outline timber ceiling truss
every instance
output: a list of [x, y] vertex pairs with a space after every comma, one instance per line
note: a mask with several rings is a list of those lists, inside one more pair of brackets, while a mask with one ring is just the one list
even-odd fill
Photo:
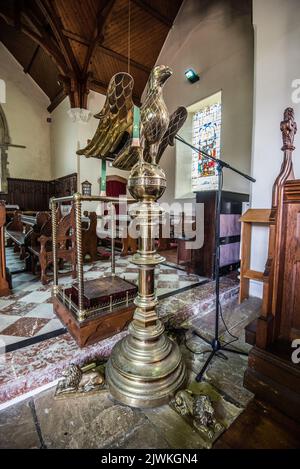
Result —
[[[23, 66], [25, 73], [30, 73], [50, 98], [51, 103], [48, 109], [50, 113], [68, 94], [71, 107], [87, 108], [87, 95], [91, 89], [105, 94], [111, 76], [120, 71], [128, 71], [128, 51], [130, 50], [130, 72], [135, 79], [134, 100], [139, 101], [151, 69], [155, 63], [159, 53], [181, 5], [182, 0], [25, 0], [0, 0], [0, 39]], [[130, 49], [128, 47], [128, 33], [130, 27]]]

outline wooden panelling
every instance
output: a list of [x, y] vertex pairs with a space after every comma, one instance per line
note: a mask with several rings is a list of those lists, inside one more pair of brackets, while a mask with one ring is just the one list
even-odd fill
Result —
[[[285, 240], [284, 273], [284, 282], [285, 286], [282, 291], [283, 297], [281, 310], [285, 312], [282, 316], [280, 328], [280, 335], [283, 339], [290, 340], [293, 338], [300, 338], [300, 260], [300, 203], [288, 204], [286, 222], [289, 229]], [[291, 330], [292, 332], [293, 337], [291, 337]]]
[[[151, 68], [155, 62], [168, 33], [169, 29], [167, 25], [160, 21], [133, 1], [131, 3], [131, 38], [130, 55], [133, 59], [146, 65]], [[127, 34], [128, 28], [128, 0], [116, 0], [114, 8], [114, 14], [107, 26], [105, 32], [104, 45], [124, 55], [128, 54]]]
[[[221, 267], [225, 267], [224, 271], [233, 267], [239, 262], [239, 256], [238, 254], [239, 248], [235, 243], [239, 241], [240, 227], [237, 228], [236, 218], [232, 215], [241, 215], [242, 209], [242, 203], [249, 201], [249, 196], [245, 194], [222, 191], [221, 212], [222, 231], [226, 231], [226, 235], [220, 249], [220, 257]], [[213, 279], [214, 273], [215, 230], [215, 222], [214, 224], [216, 205], [216, 191], [206, 191], [204, 192], [197, 192], [196, 199], [197, 203], [204, 203], [204, 243], [202, 249], [192, 250], [191, 253], [193, 258], [192, 262], [195, 266], [193, 270], [199, 274]]]
[[49, 210], [49, 199], [53, 196], [59, 197], [64, 196], [71, 195], [76, 192], [77, 184], [77, 174], [76, 173], [51, 181], [46, 181], [25, 179], [13, 178], [8, 178], [8, 194], [1, 194], [1, 199], [5, 200], [7, 204], [18, 205], [22, 211], [42, 211]]
[[[137, 0], [136, 3], [139, 4], [145, 9], [146, 5], [149, 7], [149, 12], [156, 12], [163, 17], [171, 22], [173, 21], [177, 14], [182, 2], [179, 0], [174, 0], [171, 2], [159, 0], [143, 0], [139, 2]], [[134, 3], [135, 0], [133, 0]]]
[[48, 206], [48, 201], [50, 197], [50, 183], [47, 181], [32, 180], [26, 179], [8, 178], [8, 196], [6, 200], [7, 203], [19, 206], [22, 211], [33, 210], [40, 211], [47, 210]]
[[[108, 83], [113, 75], [121, 71], [126, 72], [128, 71], [128, 65], [125, 61], [121, 61], [114, 56], [108, 54], [100, 47], [96, 47], [96, 53], [92, 61], [91, 70], [95, 76], [99, 75], [98, 72], [102, 68], [101, 78], [104, 83]], [[148, 77], [148, 73], [143, 70], [138, 69], [132, 65], [130, 67], [130, 72], [134, 78], [134, 88], [133, 93], [140, 97], [146, 84]], [[105, 63], [105, 67], [103, 67], [103, 63]]]
[[57, 179], [51, 182], [51, 184], [54, 184], [54, 192], [51, 194], [56, 197], [61, 197], [70, 195], [74, 194], [77, 190], [77, 175], [78, 174], [74, 173]]
[[64, 28], [68, 30], [83, 36], [90, 40], [95, 29], [97, 17], [97, 13], [101, 5], [105, 3], [103, 0], [85, 0], [84, 2], [81, 0], [72, 0], [72, 2], [64, 0], [55, 0], [56, 9], [62, 21]]

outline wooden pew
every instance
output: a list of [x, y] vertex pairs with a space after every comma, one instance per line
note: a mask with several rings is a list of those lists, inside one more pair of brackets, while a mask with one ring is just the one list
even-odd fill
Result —
[[20, 259], [23, 260], [28, 256], [26, 247], [31, 244], [31, 232], [39, 233], [42, 227], [46, 221], [50, 219], [50, 214], [47, 212], [39, 212], [34, 216], [31, 214], [23, 213], [19, 211], [16, 211], [12, 220], [7, 224], [6, 229], [6, 233], [8, 237], [15, 246], [15, 252], [20, 251]]
[[85, 211], [84, 216], [82, 220], [82, 239], [83, 259], [85, 260], [88, 255], [91, 262], [97, 261], [97, 248], [98, 238], [96, 233], [97, 221], [97, 217], [96, 212], [89, 212]]
[[[52, 228], [51, 219], [49, 219], [43, 226], [38, 234], [32, 233], [30, 246], [28, 247], [31, 257], [32, 272], [35, 273], [36, 269], [37, 261], [39, 261], [41, 272], [41, 281], [43, 285], [47, 284], [50, 279], [47, 274], [47, 269], [53, 262], [52, 237]], [[72, 208], [70, 213], [59, 219], [57, 226], [57, 255], [58, 261], [69, 261], [72, 266], [72, 277], [76, 278], [76, 260], [74, 211]]]
[[7, 224], [6, 228], [6, 232], [8, 239], [8, 244], [14, 245], [14, 251], [16, 252], [20, 251], [20, 258], [23, 259], [26, 257], [25, 252], [25, 239], [24, 226], [21, 220], [21, 212], [17, 210], [14, 214], [13, 219]]
[[[28, 247], [31, 257], [31, 265], [33, 274], [35, 274], [38, 260], [41, 268], [41, 280], [43, 284], [47, 284], [49, 280], [46, 272], [49, 265], [53, 263], [52, 244], [52, 223], [50, 217], [44, 224], [38, 232], [32, 231], [30, 238], [30, 244]], [[57, 226], [58, 260], [62, 267], [63, 261], [69, 261], [72, 265], [72, 273], [73, 279], [76, 275], [75, 223], [74, 214], [74, 209], [72, 208], [69, 213], [61, 217], [59, 209], [57, 216], [58, 222]], [[88, 256], [93, 263], [97, 258], [97, 238], [96, 231], [97, 217], [95, 212], [85, 212], [82, 221], [82, 237], [83, 259]]]
[[[122, 215], [116, 214], [115, 217], [116, 222], [115, 233], [115, 245], [119, 248], [121, 248], [121, 256], [127, 256], [128, 254], [132, 255], [136, 253], [137, 249], [137, 239], [130, 237], [128, 231], [126, 236], [123, 236], [122, 229], [124, 228], [118, 222], [126, 220], [128, 228], [131, 218], [127, 215]], [[97, 235], [105, 245], [111, 244], [111, 232], [109, 228], [109, 221], [111, 221], [111, 216], [109, 214], [99, 217], [97, 229]]]

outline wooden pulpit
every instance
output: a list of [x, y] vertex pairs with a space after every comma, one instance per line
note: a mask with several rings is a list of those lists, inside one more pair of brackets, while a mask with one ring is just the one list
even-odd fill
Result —
[[293, 109], [287, 108], [284, 113], [284, 119], [281, 124], [284, 158], [280, 172], [273, 186], [273, 193], [272, 208], [270, 214], [269, 248], [265, 274], [268, 278], [267, 287], [264, 292], [261, 314], [254, 326], [250, 325], [248, 329], [252, 327], [254, 346], [249, 354], [248, 367], [245, 373], [244, 380], [244, 385], [259, 398], [267, 401], [291, 417], [300, 421], [300, 364], [292, 360], [294, 339], [300, 339], [300, 180], [294, 177], [292, 158], [294, 136], [297, 130]]

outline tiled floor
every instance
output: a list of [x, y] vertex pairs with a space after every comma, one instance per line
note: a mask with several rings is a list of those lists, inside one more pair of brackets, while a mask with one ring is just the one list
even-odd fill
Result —
[[[80, 349], [69, 333], [47, 339], [20, 349], [0, 355], [0, 404], [53, 381], [61, 375], [63, 369], [71, 363], [76, 363], [80, 365], [99, 357], [108, 357], [113, 346], [128, 331], [124, 330], [123, 332], [90, 346]], [[182, 292], [176, 293], [159, 301], [157, 312], [160, 318], [168, 327], [173, 326], [177, 327], [185, 321], [200, 320], [209, 317], [205, 321], [207, 334], [211, 332], [213, 325], [214, 291], [214, 282], [210, 282]], [[221, 300], [223, 305], [237, 298], [239, 285], [235, 278], [223, 277], [221, 281]]]
[[[112, 400], [107, 389], [98, 395], [54, 400], [54, 387], [0, 412], [0, 448], [117, 448], [121, 449], [138, 448], [152, 449], [167, 448], [200, 449], [204, 447], [203, 441], [196, 429], [167, 405], [145, 411], [121, 405]], [[217, 415], [227, 429], [234, 423], [248, 405], [253, 395], [243, 387], [243, 377], [248, 359], [240, 355], [227, 354], [228, 360], [215, 357], [204, 376], [204, 380], [200, 384], [194, 381], [195, 372], [199, 371], [207, 356], [208, 346], [200, 339], [191, 334], [192, 329], [201, 327], [201, 317], [206, 318], [205, 327], [200, 331], [208, 337], [212, 337], [214, 317], [214, 311], [210, 308], [202, 314], [185, 321], [190, 328], [187, 338], [188, 349], [183, 343], [181, 349], [190, 374], [190, 389], [194, 392], [208, 394], [213, 400]], [[250, 348], [244, 341], [244, 325], [257, 316], [260, 306], [260, 300], [252, 299], [237, 307], [236, 299], [224, 306], [224, 316], [229, 322], [230, 331], [238, 336], [238, 347], [245, 351]], [[223, 338], [225, 342], [229, 337], [225, 334]], [[247, 445], [247, 439], [240, 444]], [[202, 287], [197, 287], [198, 295]]]
[[[44, 334], [55, 333], [63, 333], [64, 326], [56, 317], [53, 311], [51, 299], [51, 283], [43, 287], [38, 277], [26, 272], [13, 275], [13, 292], [11, 296], [0, 298], [0, 353], [7, 351], [8, 346], [11, 350], [17, 342], [19, 347], [29, 342], [25, 340], [33, 338], [37, 341], [48, 337]], [[185, 271], [176, 269], [162, 264], [156, 268], [156, 287], [158, 296], [165, 296], [204, 281], [205, 279], [192, 274], [188, 275]], [[116, 274], [136, 283], [138, 276], [138, 270], [130, 261], [130, 257], [122, 258], [116, 255]], [[110, 261], [99, 261], [92, 264], [86, 264], [84, 268], [86, 280], [92, 280], [110, 272]], [[13, 252], [13, 248], [7, 248], [7, 265], [13, 271], [24, 268], [24, 262], [20, 262], [18, 254]], [[62, 276], [60, 281], [69, 285], [72, 281], [70, 276]]]

